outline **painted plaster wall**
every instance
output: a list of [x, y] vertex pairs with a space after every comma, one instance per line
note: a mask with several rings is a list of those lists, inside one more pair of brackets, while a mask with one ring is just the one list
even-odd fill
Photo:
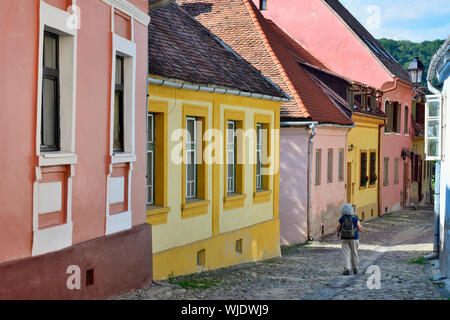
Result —
[[[393, 80], [383, 66], [377, 61], [371, 53], [353, 33], [327, 5], [321, 0], [279, 0], [268, 2], [268, 9], [261, 11], [265, 17], [270, 18], [292, 37], [337, 73], [357, 81], [379, 88], [386, 82]], [[259, 9], [259, 0], [252, 0], [255, 4]]]
[[[346, 202], [346, 163], [347, 137], [348, 129], [336, 128], [319, 127], [314, 138], [314, 150], [321, 149], [322, 156], [321, 163], [321, 180], [320, 185], [314, 185], [316, 168], [315, 154], [312, 164], [312, 193], [311, 197], [312, 201], [312, 234], [315, 239], [334, 231], [341, 215], [341, 208]], [[332, 182], [327, 182], [328, 158], [328, 150], [333, 149], [332, 178]], [[342, 180], [338, 180], [339, 164], [339, 151], [341, 148], [344, 152]], [[323, 235], [322, 233], [322, 225], [323, 227]]]
[[280, 241], [281, 245], [300, 243], [307, 241], [307, 179], [308, 145], [309, 136], [307, 128], [282, 128], [280, 135], [280, 199], [279, 204], [280, 226]]
[[0, 171], [2, 179], [0, 186], [0, 262], [26, 257], [31, 254], [32, 224], [32, 181], [34, 177], [34, 150], [36, 122], [35, 108], [37, 91], [37, 71], [38, 23], [39, 1], [35, 0], [24, 3], [17, 1], [0, 1], [0, 36], [2, 40], [2, 47], [8, 50], [0, 50], [0, 57], [2, 62], [0, 66], [0, 93], [1, 97], [0, 132], [2, 139], [2, 144], [0, 160]]
[[[0, 206], [2, 210], [0, 217], [0, 262], [13, 260], [30, 256], [32, 247], [33, 195], [32, 189], [38, 160], [35, 155], [36, 145], [36, 109], [38, 61], [39, 0], [31, 0], [25, 4], [17, 1], [0, 1], [0, 10], [2, 17], [0, 21], [1, 36], [7, 50], [2, 50], [1, 59], [9, 63], [1, 63], [0, 87], [2, 99], [2, 110], [0, 132], [4, 139], [2, 153], [11, 155], [0, 157], [0, 172], [3, 180], [0, 186]], [[102, 1], [81, 0], [76, 2], [82, 13], [81, 28], [78, 33], [77, 74], [76, 151], [78, 158], [73, 179], [72, 194], [73, 244], [103, 236], [105, 232], [106, 194], [106, 177], [109, 164], [107, 160], [109, 153], [109, 118], [110, 110], [112, 42], [111, 33], [110, 6]], [[136, 150], [137, 162], [132, 174], [132, 195], [131, 204], [133, 212], [132, 225], [144, 224], [146, 218], [145, 201], [145, 134], [136, 134]], [[137, 68], [136, 81], [136, 114], [145, 114], [146, 110], [147, 74], [147, 27], [136, 22], [135, 27], [135, 38], [137, 45], [137, 64], [144, 67]], [[145, 117], [136, 117], [136, 132], [145, 132]], [[132, 2], [147, 10], [144, 1], [133, 0]], [[63, 6], [65, 1], [50, 1], [49, 3]]]
[[[182, 127], [182, 105], [207, 107], [208, 113], [208, 130], [218, 123], [220, 130], [224, 130], [224, 109], [228, 110], [245, 111], [244, 129], [254, 128], [254, 113], [270, 115], [274, 126], [279, 119], [279, 103], [236, 96], [208, 93], [150, 85], [149, 90], [149, 110], [152, 111], [152, 101], [163, 101], [168, 103], [168, 205], [170, 209], [167, 215], [167, 222], [153, 225], [152, 231], [153, 239], [153, 247], [154, 279], [167, 278], [168, 274], [180, 275], [198, 271], [197, 266], [197, 252], [204, 249], [206, 253], [206, 269], [212, 269], [244, 262], [279, 256], [278, 185], [278, 173], [269, 179], [272, 192], [270, 200], [264, 203], [253, 204], [254, 173], [252, 164], [245, 164], [244, 185], [246, 197], [243, 207], [223, 211], [224, 177], [223, 165], [219, 165], [216, 172], [215, 165], [208, 165], [208, 200], [210, 200], [206, 214], [182, 219], [182, 166], [172, 160], [172, 153], [181, 144], [179, 140], [171, 138], [173, 133]], [[236, 240], [242, 239], [243, 255], [236, 255]], [[255, 146], [251, 140], [245, 140], [246, 157]], [[275, 154], [279, 154], [279, 147], [276, 143], [271, 150]], [[215, 230], [215, 221], [219, 222]], [[277, 155], [275, 162], [279, 161]]]

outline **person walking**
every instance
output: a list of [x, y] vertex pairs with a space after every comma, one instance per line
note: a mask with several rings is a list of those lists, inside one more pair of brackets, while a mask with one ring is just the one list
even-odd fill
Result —
[[342, 252], [344, 260], [344, 275], [349, 275], [351, 270], [353, 270], [354, 274], [358, 274], [358, 259], [359, 237], [359, 232], [364, 231], [360, 223], [359, 218], [355, 214], [353, 206], [348, 203], [343, 206], [342, 211], [342, 215], [340, 219], [337, 227], [338, 235], [339, 237], [339, 233], [342, 240]]

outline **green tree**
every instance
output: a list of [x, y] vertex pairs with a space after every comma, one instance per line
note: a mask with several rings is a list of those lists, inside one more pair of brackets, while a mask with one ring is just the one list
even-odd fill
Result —
[[420, 43], [416, 43], [411, 41], [403, 40], [398, 41], [390, 39], [383, 38], [378, 40], [383, 47], [406, 69], [409, 67], [409, 63], [417, 56], [423, 63], [425, 67], [425, 72], [423, 78], [425, 86], [426, 81], [427, 73], [431, 60], [433, 56], [443, 44], [445, 40], [424, 41]]

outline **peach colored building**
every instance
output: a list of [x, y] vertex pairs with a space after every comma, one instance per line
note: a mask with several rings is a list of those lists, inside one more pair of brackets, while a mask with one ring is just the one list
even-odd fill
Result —
[[0, 34], [2, 41], [0, 69], [0, 91], [1, 99], [0, 135], [2, 139], [2, 154], [0, 161], [0, 298], [41, 299], [103, 298], [148, 284], [152, 279], [151, 226], [146, 224], [145, 167], [145, 146], [148, 56], [147, 29], [149, 21], [147, 0], [1, 0], [0, 5]]
[[[266, 1], [252, 0], [261, 10], [264, 16], [271, 19], [292, 37], [337, 73], [350, 79], [366, 84], [383, 92], [383, 99], [380, 107], [386, 114], [388, 118], [387, 124], [380, 134], [381, 139], [379, 214], [397, 209], [408, 203], [410, 188], [410, 159], [406, 156], [410, 151], [411, 141], [413, 133], [411, 118], [411, 85], [408, 73], [352, 15], [338, 0], [290, 0]], [[261, 7], [262, 3], [266, 3], [265, 8]]]

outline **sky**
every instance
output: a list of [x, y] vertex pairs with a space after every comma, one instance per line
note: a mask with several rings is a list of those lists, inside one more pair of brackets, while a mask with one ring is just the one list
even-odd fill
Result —
[[368, 30], [376, 38], [387, 38], [397, 40], [409, 40], [415, 42], [421, 42], [427, 40], [446, 39], [450, 32], [450, 0], [339, 0]]

